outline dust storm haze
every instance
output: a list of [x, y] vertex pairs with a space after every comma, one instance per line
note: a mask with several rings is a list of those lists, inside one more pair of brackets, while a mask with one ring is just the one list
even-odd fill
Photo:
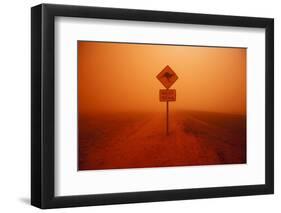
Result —
[[[78, 170], [87, 170], [110, 169], [160, 167], [246, 163], [246, 48], [230, 48], [136, 44], [95, 42], [78, 41]], [[167, 117], [166, 110], [166, 103], [159, 100], [159, 89], [165, 89], [156, 77], [168, 64], [179, 78], [169, 89], [176, 89], [176, 101], [169, 102], [169, 112]]]
[[165, 109], [163, 103], [159, 102], [159, 89], [164, 89], [163, 85], [155, 77], [167, 64], [175, 71], [179, 78], [171, 88], [177, 90], [177, 98], [176, 102], [171, 102], [171, 109], [176, 110], [188, 110], [229, 113], [234, 114], [246, 114], [246, 48], [226, 48], [191, 46], [159, 45], [116, 43], [94, 42], [78, 41], [78, 57], [79, 113], [86, 114], [93, 114], [103, 112], [162, 111]]

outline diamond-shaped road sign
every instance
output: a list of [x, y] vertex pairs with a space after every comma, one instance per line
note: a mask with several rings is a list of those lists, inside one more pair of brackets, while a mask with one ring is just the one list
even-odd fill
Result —
[[164, 86], [165, 87], [168, 89], [173, 85], [178, 78], [178, 77], [174, 71], [167, 65], [157, 76], [157, 78]]

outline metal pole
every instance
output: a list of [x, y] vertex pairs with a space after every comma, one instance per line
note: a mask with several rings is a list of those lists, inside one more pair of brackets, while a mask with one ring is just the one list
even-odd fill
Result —
[[169, 103], [167, 100], [166, 105], [166, 134], [168, 137], [169, 133]]

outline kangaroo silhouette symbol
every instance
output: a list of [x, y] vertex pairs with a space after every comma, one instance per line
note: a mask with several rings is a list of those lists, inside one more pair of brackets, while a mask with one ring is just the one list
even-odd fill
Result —
[[166, 79], [167, 77], [167, 79], [170, 83], [170, 78], [174, 75], [168, 72], [164, 72], [166, 73], [163, 75]]

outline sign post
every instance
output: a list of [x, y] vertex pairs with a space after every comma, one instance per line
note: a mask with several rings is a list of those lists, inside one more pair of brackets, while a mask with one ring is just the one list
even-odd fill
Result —
[[166, 104], [166, 134], [168, 137], [169, 133], [169, 101], [167, 101]]
[[168, 137], [169, 133], [169, 101], [176, 101], [176, 90], [174, 89], [169, 89], [175, 82], [178, 78], [178, 77], [174, 71], [167, 65], [160, 73], [156, 76], [159, 81], [163, 84], [166, 89], [160, 89], [159, 92], [159, 96], [160, 102], [166, 102], [166, 134]]

